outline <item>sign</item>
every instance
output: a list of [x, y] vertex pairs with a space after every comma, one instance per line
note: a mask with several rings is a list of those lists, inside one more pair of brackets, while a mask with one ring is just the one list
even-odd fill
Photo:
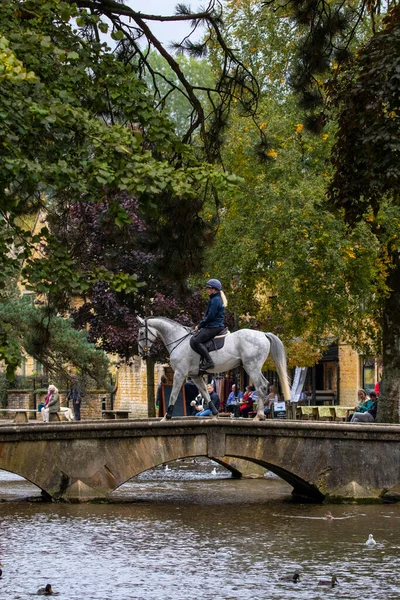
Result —
[[[185, 393], [184, 387], [182, 387], [174, 405], [174, 410], [173, 412], [174, 416], [186, 416], [187, 414], [186, 408]], [[169, 403], [169, 399], [172, 391], [173, 386], [162, 384], [162, 409], [160, 412], [160, 416], [165, 416]]]
[[287, 416], [286, 411], [286, 404], [283, 400], [283, 402], [274, 402], [273, 405], [273, 417], [275, 418], [282, 419], [286, 419]]
[[291, 402], [298, 402], [300, 398], [301, 393], [303, 389], [306, 377], [307, 371], [307, 367], [296, 367], [291, 390]]

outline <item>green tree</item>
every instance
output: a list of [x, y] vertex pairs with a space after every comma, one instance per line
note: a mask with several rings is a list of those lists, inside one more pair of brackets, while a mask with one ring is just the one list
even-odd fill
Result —
[[379, 420], [385, 421], [398, 420], [398, 403], [400, 395], [400, 282], [399, 239], [400, 217], [399, 193], [400, 173], [399, 163], [400, 143], [399, 109], [400, 105], [400, 78], [399, 73], [400, 51], [400, 8], [395, 6], [384, 19], [384, 29], [376, 34], [360, 51], [350, 66], [343, 71], [335, 92], [335, 100], [339, 115], [339, 124], [337, 140], [333, 150], [334, 176], [331, 183], [329, 196], [334, 205], [342, 211], [345, 219], [353, 230], [361, 223], [365, 224], [370, 243], [379, 247], [379, 258], [385, 273], [384, 285], [372, 280], [370, 292], [376, 300], [376, 316], [382, 332], [383, 364], [382, 385], [378, 413]]
[[23, 351], [37, 360], [53, 375], [61, 377], [66, 377], [72, 365], [83, 374], [94, 379], [101, 385], [106, 385], [108, 366], [108, 360], [103, 351], [98, 349], [92, 344], [88, 342], [86, 331], [77, 331], [73, 326], [72, 319], [67, 319], [55, 315], [42, 304], [35, 305], [32, 300], [32, 296], [17, 297], [15, 292], [3, 293], [0, 305], [0, 356], [7, 364], [7, 376], [11, 380], [16, 367], [20, 364]]
[[[121, 197], [135, 197], [138, 201], [141, 213], [147, 216], [166, 269], [173, 278], [182, 281], [190, 270], [201, 264], [199, 250], [209, 235], [199, 215], [205, 198], [219, 189], [233, 184], [235, 178], [226, 177], [220, 168], [204, 161], [204, 153], [198, 154], [176, 136], [173, 125], [157, 110], [140, 75], [146, 60], [132, 36], [132, 27], [119, 21], [127, 8], [118, 3], [108, 2], [76, 3], [53, 0], [44, 3], [40, 0], [4, 0], [0, 6], [0, 134], [2, 147], [0, 175], [0, 253], [2, 265], [0, 282], [4, 286], [25, 259], [24, 277], [34, 290], [47, 296], [48, 308], [65, 307], [70, 293], [85, 293], [93, 282], [106, 278], [112, 289], [135, 293], [139, 289], [136, 274], [108, 272], [100, 257], [94, 269], [82, 272], [79, 258], [60, 245], [52, 230], [44, 226], [34, 237], [20, 223], [21, 216], [36, 214], [41, 208], [48, 219], [62, 221], [76, 202], [92, 204], [108, 202], [108, 218], [121, 228], [131, 220], [120, 201]], [[203, 123], [198, 121], [202, 108], [178, 67], [178, 75], [186, 94], [199, 111], [193, 131], [200, 126], [206, 156], [211, 156]], [[119, 43], [113, 53], [99, 38], [109, 28], [104, 18], [112, 21], [111, 36]], [[134, 13], [150, 40], [154, 42], [139, 13]], [[200, 16], [217, 23], [216, 15]], [[175, 68], [176, 62], [164, 53], [164, 57]]]
[[[237, 199], [226, 195], [221, 213], [216, 246], [209, 251], [208, 270], [219, 274], [226, 283], [230, 282], [232, 289], [230, 306], [240, 315], [251, 314], [258, 324], [281, 335], [288, 344], [300, 337], [309, 345], [308, 359], [302, 350], [303, 359], [313, 361], [317, 350], [327, 345], [332, 336], [348, 341], [359, 350], [368, 353], [379, 350], [380, 328], [376, 317], [380, 309], [377, 294], [370, 294], [371, 284], [383, 293], [387, 290], [386, 269], [379, 243], [370, 237], [368, 223], [359, 223], [352, 230], [341, 217], [333, 212], [325, 197], [332, 170], [329, 159], [336, 128], [334, 120], [318, 134], [310, 134], [307, 127], [310, 116], [299, 107], [295, 91], [289, 84], [289, 75], [296, 64], [300, 36], [293, 15], [284, 14], [280, 25], [277, 13], [263, 15], [263, 21], [254, 9], [255, 2], [230, 3], [232, 12], [228, 17], [232, 37], [241, 41], [244, 64], [254, 63], [255, 75], [263, 77], [262, 96], [255, 125], [236, 114], [225, 146], [224, 159], [226, 167], [246, 180]], [[276, 77], [276, 64], [283, 70], [283, 77], [278, 81]], [[299, 349], [296, 341], [288, 354], [298, 355]], [[257, 129], [263, 132], [262, 144], [258, 140]], [[276, 31], [283, 33], [277, 44]]]

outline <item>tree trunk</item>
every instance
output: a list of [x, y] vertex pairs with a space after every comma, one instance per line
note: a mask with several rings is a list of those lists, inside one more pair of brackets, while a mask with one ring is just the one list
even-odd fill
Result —
[[397, 423], [399, 422], [398, 404], [400, 395], [400, 264], [398, 252], [392, 256], [393, 268], [390, 273], [388, 280], [388, 284], [391, 291], [385, 302], [383, 312], [383, 366], [377, 418], [378, 422]]
[[155, 417], [156, 415], [155, 399], [154, 386], [154, 370], [155, 362], [153, 358], [148, 356], [146, 359], [147, 377], [147, 395], [148, 413], [148, 417]]

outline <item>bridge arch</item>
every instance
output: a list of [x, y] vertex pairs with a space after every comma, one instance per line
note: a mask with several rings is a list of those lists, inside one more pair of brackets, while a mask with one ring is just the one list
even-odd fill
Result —
[[44, 491], [54, 500], [79, 501], [107, 499], [111, 492], [130, 479], [147, 470], [178, 459], [205, 456], [223, 463], [226, 456], [254, 462], [273, 472], [293, 486], [294, 495], [320, 502], [327, 498], [344, 499], [379, 499], [387, 492], [400, 495], [400, 476], [398, 470], [400, 459], [400, 427], [391, 426], [296, 422], [283, 423], [276, 421], [261, 423], [244, 420], [174, 419], [166, 424], [157, 420], [145, 421], [62, 423], [15, 425], [0, 425], [0, 468], [20, 475]]

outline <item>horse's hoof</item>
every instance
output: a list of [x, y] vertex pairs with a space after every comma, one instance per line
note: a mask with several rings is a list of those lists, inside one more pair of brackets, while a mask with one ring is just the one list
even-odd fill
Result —
[[172, 417], [173, 410], [174, 406], [173, 405], [169, 405], [166, 413], [163, 420], [170, 420]]
[[252, 419], [255, 421], [262, 421], [266, 420], [266, 418], [264, 414], [265, 413], [257, 413], [255, 417]]

